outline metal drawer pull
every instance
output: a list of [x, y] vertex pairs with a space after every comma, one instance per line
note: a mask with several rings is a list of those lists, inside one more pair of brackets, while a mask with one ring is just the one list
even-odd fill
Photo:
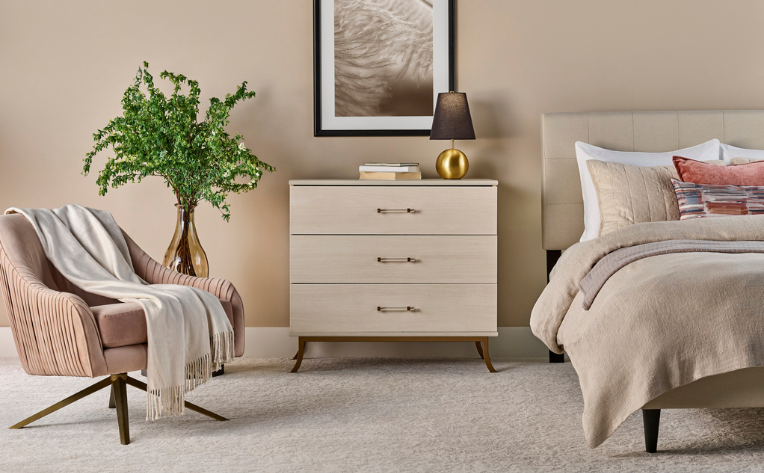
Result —
[[417, 310], [416, 308], [411, 306], [401, 307], [382, 307], [378, 306], [376, 311], [385, 312], [413, 312]]
[[415, 213], [416, 211], [417, 210], [411, 208], [401, 209], [387, 209], [377, 208], [377, 213]]
[[414, 263], [418, 261], [414, 258], [408, 257], [378, 257], [377, 262], [385, 263], [388, 262], [409, 262]]

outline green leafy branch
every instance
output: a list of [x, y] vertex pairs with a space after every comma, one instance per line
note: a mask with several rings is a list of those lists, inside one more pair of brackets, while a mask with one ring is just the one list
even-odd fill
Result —
[[[229, 193], [243, 193], [256, 188], [264, 171], [273, 172], [275, 168], [259, 160], [244, 144], [244, 138], [237, 133], [232, 137], [225, 131], [233, 107], [239, 102], [255, 97], [255, 91], [247, 91], [247, 81], [243, 82], [233, 94], [227, 94], [224, 100], [212, 97], [203, 122], [198, 122], [200, 88], [198, 82], [164, 70], [159, 77], [168, 80], [175, 86], [168, 99], [155, 85], [153, 76], [148, 72], [148, 63], [144, 62], [133, 83], [125, 92], [122, 99], [123, 114], [113, 119], [102, 129], [93, 134], [95, 144], [84, 160], [83, 174], [88, 175], [95, 155], [110, 147], [114, 152], [98, 175], [99, 195], [105, 195], [110, 187], [117, 188], [129, 182], [140, 182], [148, 176], [162, 177], [175, 194], [178, 204], [189, 211], [204, 200], [219, 210], [226, 222], [231, 218], [227, 197]], [[183, 86], [188, 86], [188, 95], [180, 93]]]

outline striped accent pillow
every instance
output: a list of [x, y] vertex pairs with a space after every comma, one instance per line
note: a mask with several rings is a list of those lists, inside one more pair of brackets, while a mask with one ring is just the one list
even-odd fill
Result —
[[764, 215], [764, 187], [756, 186], [714, 185], [697, 184], [671, 179], [678, 202], [680, 221], [694, 218], [721, 217], [744, 215]]

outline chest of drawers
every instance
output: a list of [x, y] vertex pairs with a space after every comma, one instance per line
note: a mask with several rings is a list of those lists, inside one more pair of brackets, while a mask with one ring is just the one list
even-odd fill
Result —
[[493, 371], [488, 354], [488, 337], [497, 336], [497, 180], [435, 180], [412, 181], [314, 180], [290, 181], [290, 335], [299, 337], [299, 349], [293, 373], [299, 369], [306, 343], [314, 341], [474, 341], [488, 368]]

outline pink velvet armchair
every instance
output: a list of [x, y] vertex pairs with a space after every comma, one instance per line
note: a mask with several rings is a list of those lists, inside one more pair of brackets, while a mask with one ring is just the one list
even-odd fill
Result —
[[[111, 386], [110, 407], [116, 407], [121, 443], [130, 443], [127, 409], [126, 384], [145, 390], [146, 384], [127, 376], [127, 372], [146, 369], [147, 334], [145, 316], [138, 303], [124, 303], [85, 292], [66, 280], [49, 262], [33, 227], [21, 214], [0, 215], [0, 281], [15, 344], [23, 369], [30, 375], [94, 377], [108, 376], [103, 380], [11, 427], [20, 428], [101, 389]], [[236, 357], [244, 353], [244, 312], [241, 298], [231, 282], [222, 279], [198, 278], [181, 274], [162, 266], [138, 247], [128, 235], [124, 233], [136, 274], [150, 284], [177, 284], [196, 287], [207, 291], [218, 297], [234, 329]], [[219, 420], [227, 419], [187, 402], [185, 407]]]

